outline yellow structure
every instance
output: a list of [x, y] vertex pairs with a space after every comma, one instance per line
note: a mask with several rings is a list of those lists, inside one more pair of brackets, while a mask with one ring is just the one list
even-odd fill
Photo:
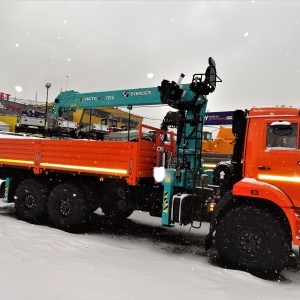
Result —
[[10, 127], [10, 130], [14, 132], [15, 130], [15, 126], [17, 122], [18, 117], [16, 116], [5, 115], [1, 115], [0, 117], [0, 121], [7, 123]]
[[[114, 108], [100, 108], [102, 109], [97, 109], [109, 114], [111, 119], [116, 119], [118, 122], [118, 127], [127, 126], [129, 117], [128, 112], [124, 111]], [[83, 109], [78, 109], [78, 107], [74, 113], [73, 111], [73, 121], [76, 122], [91, 123], [100, 123], [103, 118], [95, 116], [95, 115], [90, 116], [90, 114], [86, 113], [82, 116]], [[130, 116], [131, 123], [135, 122], [138, 124], [142, 123], [143, 119], [144, 118], [139, 116], [132, 114]]]
[[211, 141], [203, 141], [202, 144], [202, 152], [213, 153], [232, 154], [233, 152], [233, 145], [235, 141], [235, 137], [232, 132], [232, 128], [231, 128], [220, 126], [219, 132], [218, 133], [215, 139]]
[[[96, 110], [100, 110], [109, 114], [111, 119], [116, 119], [118, 122], [118, 127], [127, 126], [129, 117], [127, 112], [114, 108], [102, 108], [100, 109], [94, 109]], [[101, 123], [102, 118], [94, 115], [90, 117], [89, 113], [85, 113], [81, 120], [83, 109], [76, 109], [76, 111], [72, 113], [72, 121], [80, 123], [80, 120], [85, 123], [90, 123], [90, 119], [91, 117], [91, 123]], [[1, 115], [0, 120], [10, 125], [11, 132], [15, 130], [15, 126], [17, 122], [18, 116], [11, 116]], [[138, 124], [142, 123], [143, 117], [138, 116], [131, 113], [130, 117], [131, 123], [135, 122]], [[37, 105], [37, 109], [41, 110], [45, 110], [45, 104]], [[48, 103], [48, 112], [52, 112], [53, 103]]]

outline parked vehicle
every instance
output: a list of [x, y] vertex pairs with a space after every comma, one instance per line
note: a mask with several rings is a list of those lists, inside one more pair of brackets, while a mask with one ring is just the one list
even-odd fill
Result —
[[45, 113], [39, 111], [33, 110], [24, 110], [23, 112], [22, 110], [20, 117], [19, 117], [16, 125], [15, 126], [15, 131], [16, 133], [20, 132], [29, 133], [37, 133], [41, 134], [44, 133], [45, 127]]
[[76, 137], [80, 139], [86, 139], [103, 140], [105, 135], [107, 135], [109, 132], [109, 127], [108, 125], [104, 125], [100, 123], [95, 123], [91, 124], [80, 124], [82, 125], [78, 127], [76, 131]]
[[76, 136], [76, 132], [78, 128], [78, 123], [57, 117], [53, 119], [51, 127], [50, 126], [47, 130], [49, 136], [53, 137], [57, 136], [58, 137], [66, 137], [75, 138]]

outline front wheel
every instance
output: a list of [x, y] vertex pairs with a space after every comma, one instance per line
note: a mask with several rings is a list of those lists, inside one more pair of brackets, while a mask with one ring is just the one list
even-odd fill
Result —
[[83, 222], [86, 218], [88, 214], [88, 207], [86, 203], [86, 196], [81, 186], [69, 183], [64, 183], [55, 187], [50, 194], [47, 207], [48, 209], [48, 217], [50, 222], [56, 227], [65, 230], [70, 230], [74, 229]]
[[243, 206], [233, 209], [221, 219], [216, 231], [216, 247], [222, 261], [229, 267], [244, 270], [254, 274], [260, 275], [275, 274], [280, 272], [287, 266], [291, 249], [291, 241], [287, 233], [275, 217], [261, 208]]

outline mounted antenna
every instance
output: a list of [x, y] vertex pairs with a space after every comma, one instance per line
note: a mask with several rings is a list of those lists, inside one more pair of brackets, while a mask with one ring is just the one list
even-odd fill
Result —
[[68, 74], [66, 77], [66, 90], [67, 92], [68, 82]]

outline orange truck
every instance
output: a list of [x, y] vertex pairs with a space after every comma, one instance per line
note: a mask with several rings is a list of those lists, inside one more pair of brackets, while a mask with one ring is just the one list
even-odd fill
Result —
[[[179, 118], [170, 115], [164, 119], [171, 126], [177, 126], [176, 134], [168, 130], [141, 125], [138, 138], [130, 141], [60, 140], [24, 137], [10, 138], [0, 135], [0, 179], [5, 180], [5, 201], [15, 203], [16, 212], [20, 219], [37, 223], [47, 219], [56, 227], [66, 230], [75, 228], [87, 220], [87, 216], [100, 207], [108, 219], [125, 219], [135, 210], [147, 211], [153, 216], [161, 217], [162, 225], [189, 225], [196, 229], [200, 227], [208, 207], [213, 211], [205, 244], [207, 250], [214, 240], [219, 256], [226, 266], [245, 270], [255, 274], [277, 274], [287, 266], [293, 245], [300, 245], [300, 201], [298, 195], [300, 179], [299, 163], [300, 135], [300, 109], [280, 107], [268, 108], [253, 108], [249, 111], [234, 111], [232, 122], [232, 129], [235, 139], [231, 161], [219, 163], [213, 172], [214, 184], [208, 183], [209, 172], [204, 171], [201, 149], [202, 132], [208, 95], [215, 90], [218, 79], [215, 62], [211, 57], [205, 74], [195, 74], [190, 84], [181, 84], [183, 73], [177, 83], [164, 80], [158, 88], [113, 91], [102, 93], [82, 94], [73, 91], [60, 94], [55, 101], [56, 111], [83, 106], [105, 106], [166, 104], [179, 111]], [[159, 176], [154, 176], [158, 171], [162, 171]]]

